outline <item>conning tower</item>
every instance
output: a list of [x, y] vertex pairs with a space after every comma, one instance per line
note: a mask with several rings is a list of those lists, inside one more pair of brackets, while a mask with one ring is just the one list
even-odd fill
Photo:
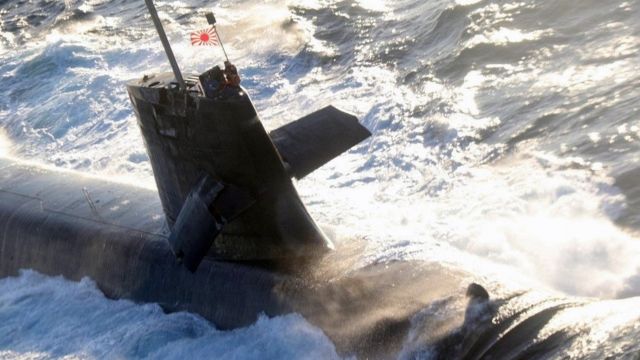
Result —
[[299, 119], [267, 134], [246, 91], [238, 86], [220, 90], [212, 89], [211, 81], [220, 75], [220, 69], [215, 67], [198, 76], [182, 77], [154, 13], [153, 3], [146, 1], [173, 67], [174, 73], [151, 75], [129, 82], [127, 86], [151, 163], [167, 222], [171, 230], [170, 243], [175, 253], [191, 271], [195, 271], [205, 255], [224, 260], [251, 261], [277, 261], [286, 259], [311, 257], [330, 249], [332, 245], [307, 212], [292, 183], [291, 177], [301, 178], [369, 136], [369, 131], [360, 125], [357, 118], [330, 106]]

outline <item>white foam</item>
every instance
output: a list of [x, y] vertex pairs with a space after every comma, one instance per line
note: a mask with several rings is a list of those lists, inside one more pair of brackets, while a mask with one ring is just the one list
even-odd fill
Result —
[[[12, 147], [11, 143], [6, 134], [6, 132], [4, 129], [0, 128], [0, 156], [5, 157], [9, 155], [10, 153], [10, 148]], [[2, 114], [0, 111], [0, 116], [1, 118]]]
[[305, 357], [311, 359], [338, 359], [333, 345], [322, 332], [295, 314], [271, 318], [261, 315], [255, 324], [235, 331], [220, 331], [200, 317], [187, 313], [164, 314], [156, 304], [135, 304], [131, 301], [106, 299], [89, 279], [75, 283], [56, 277], [47, 277], [32, 271], [23, 271], [19, 277], [0, 279], [0, 358], [23, 359], [99, 359], [104, 358], [151, 359], [217, 358], [236, 359], [276, 359]]

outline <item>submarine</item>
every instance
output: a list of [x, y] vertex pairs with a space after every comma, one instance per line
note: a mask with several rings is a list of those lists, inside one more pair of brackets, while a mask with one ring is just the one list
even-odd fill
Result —
[[[332, 107], [323, 108], [267, 134], [245, 89], [236, 85], [228, 89], [211, 86], [224, 70], [217, 68], [183, 78], [171, 55], [172, 73], [147, 75], [126, 84], [157, 183], [157, 191], [6, 157], [0, 157], [0, 277], [17, 276], [22, 268], [74, 280], [90, 277], [107, 297], [159, 304], [166, 312], [187, 311], [201, 315], [222, 330], [252, 325], [262, 313], [271, 317], [295, 312], [320, 329], [333, 341], [340, 355], [364, 358], [527, 359], [551, 357], [594, 325], [589, 323], [567, 326], [552, 322], [566, 314], [586, 314], [596, 301], [530, 291], [509, 292], [492, 283], [481, 285], [470, 281], [474, 275], [442, 264], [417, 261], [397, 261], [360, 266], [362, 253], [359, 248], [332, 243], [313, 220], [297, 194], [291, 178], [301, 178], [371, 135], [353, 116]], [[171, 51], [161, 28], [156, 25], [167, 54]], [[153, 20], [160, 24], [151, 0], [146, 0]]]

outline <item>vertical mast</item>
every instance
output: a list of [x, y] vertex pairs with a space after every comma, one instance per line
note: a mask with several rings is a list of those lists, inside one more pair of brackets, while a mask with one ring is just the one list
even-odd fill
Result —
[[216, 24], [217, 22], [215, 17], [213, 13], [209, 12], [205, 14], [207, 20], [210, 25], [212, 25], [219, 43], [222, 49], [225, 56], [227, 62], [229, 62], [229, 59], [221, 39], [217, 30]]
[[145, 0], [146, 5], [150, 14], [163, 46], [170, 63], [173, 70], [174, 75], [179, 84], [180, 90], [186, 90], [186, 85], [182, 76], [181, 72], [163, 28], [162, 24], [159, 18], [156, 10], [152, 0]]

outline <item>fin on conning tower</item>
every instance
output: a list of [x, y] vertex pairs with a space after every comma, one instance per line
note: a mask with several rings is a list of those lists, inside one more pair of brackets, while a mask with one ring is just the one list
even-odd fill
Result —
[[324, 108], [274, 130], [269, 134], [280, 154], [289, 167], [290, 174], [300, 179], [365, 139], [372, 134], [360, 124], [355, 116], [346, 113], [332, 106], [328, 106]]
[[272, 131], [273, 142], [263, 127], [246, 92], [241, 88], [221, 93], [213, 98], [204, 95], [196, 77], [186, 77], [186, 91], [180, 90], [171, 74], [161, 74], [130, 82], [128, 89], [153, 169], [159, 194], [168, 223], [172, 231], [170, 242], [175, 252], [190, 270], [195, 271], [205, 255], [226, 260], [253, 261], [275, 261], [311, 257], [333, 247], [317, 226], [302, 203], [291, 181], [290, 176], [301, 178], [370, 135], [368, 131], [358, 123], [355, 117], [332, 107], [326, 108]]

